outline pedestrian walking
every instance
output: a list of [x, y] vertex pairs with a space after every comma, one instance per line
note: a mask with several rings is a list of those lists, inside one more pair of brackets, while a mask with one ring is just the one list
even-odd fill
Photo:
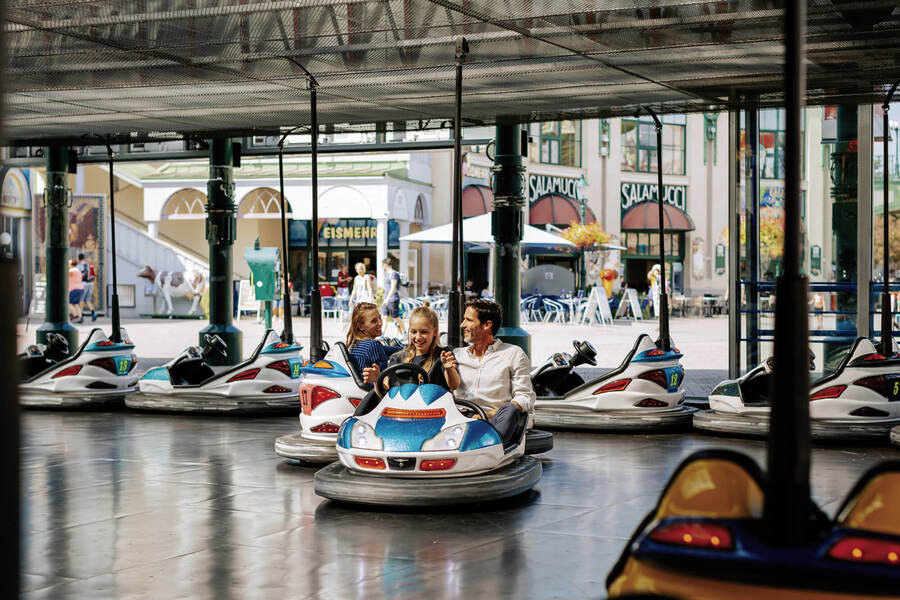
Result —
[[72, 259], [68, 273], [69, 312], [70, 319], [80, 323], [83, 322], [83, 316], [81, 306], [84, 291], [83, 284], [82, 273], [76, 261]]
[[94, 264], [81, 252], [78, 256], [78, 267], [82, 275], [83, 292], [81, 309], [83, 315], [85, 310], [90, 310], [91, 320], [96, 322], [97, 316], [93, 303], [93, 296], [94, 282], [96, 277]]

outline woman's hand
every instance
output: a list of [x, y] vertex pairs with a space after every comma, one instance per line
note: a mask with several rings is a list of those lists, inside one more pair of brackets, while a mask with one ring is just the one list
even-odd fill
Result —
[[378, 377], [380, 373], [380, 369], [377, 364], [373, 364], [369, 367], [365, 367], [362, 372], [364, 383], [370, 383], [374, 384]]
[[451, 352], [445, 350], [441, 352], [440, 358], [445, 371], [451, 369], [456, 369], [458, 365], [455, 355]]

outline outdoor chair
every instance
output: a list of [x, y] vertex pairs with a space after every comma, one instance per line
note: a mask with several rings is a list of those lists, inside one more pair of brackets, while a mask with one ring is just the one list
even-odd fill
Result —
[[323, 317], [337, 319], [339, 315], [338, 314], [340, 308], [338, 298], [331, 296], [322, 297], [322, 313]]

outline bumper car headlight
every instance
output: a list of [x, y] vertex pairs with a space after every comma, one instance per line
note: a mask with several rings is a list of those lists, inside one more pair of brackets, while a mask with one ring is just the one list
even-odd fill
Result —
[[381, 439], [377, 437], [373, 428], [362, 421], [358, 421], [352, 425], [351, 438], [351, 446], [355, 448], [371, 450], [383, 450], [383, 443]]
[[451, 426], [443, 430], [434, 437], [423, 442], [421, 449], [423, 451], [441, 451], [454, 450], [458, 449], [465, 435], [467, 428], [467, 423], [460, 424]]

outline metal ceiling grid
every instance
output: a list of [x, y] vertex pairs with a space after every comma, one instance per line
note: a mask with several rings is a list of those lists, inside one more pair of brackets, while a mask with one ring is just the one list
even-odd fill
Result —
[[[343, 129], [375, 129], [376, 123], [410, 121], [437, 128], [453, 116], [454, 39], [465, 35], [472, 49], [464, 73], [463, 116], [471, 122], [491, 124], [499, 117], [529, 120], [631, 114], [637, 104], [652, 103], [665, 112], [722, 109], [733, 95], [755, 94], [768, 104], [780, 102], [783, 58], [781, 3], [767, 0], [363, 0], [355, 2], [328, 0], [9, 0], [4, 20], [8, 41], [7, 131], [13, 143], [46, 143], [99, 135], [137, 141], [175, 134], [192, 136], [265, 134], [309, 120], [307, 84], [301, 64], [319, 81], [319, 121]], [[900, 78], [900, 11], [895, 0], [808, 0], [808, 73], [811, 103], [845, 99], [874, 101], [888, 82]]]

